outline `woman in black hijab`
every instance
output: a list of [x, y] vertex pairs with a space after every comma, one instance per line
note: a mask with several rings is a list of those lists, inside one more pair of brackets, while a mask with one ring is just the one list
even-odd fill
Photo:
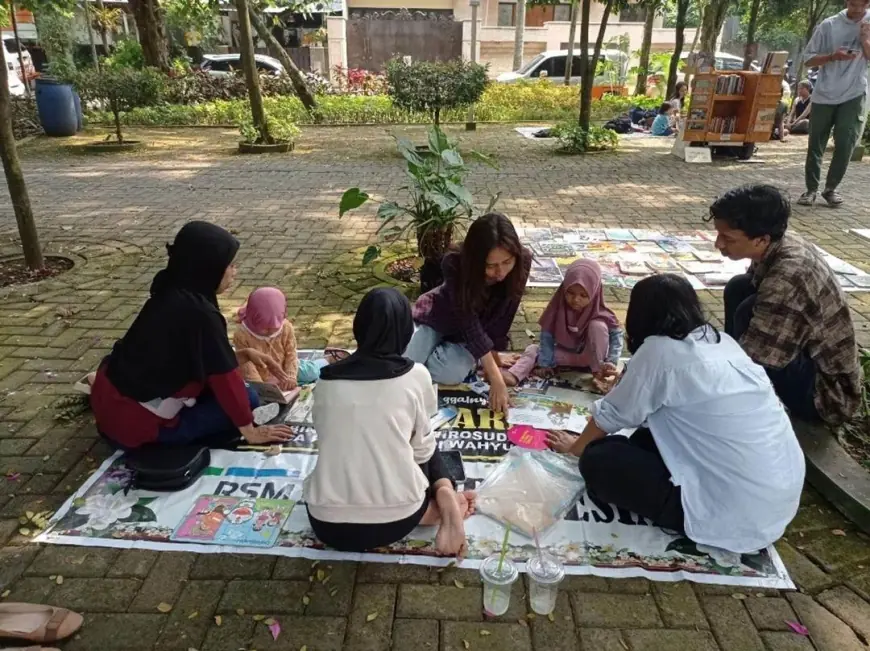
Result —
[[130, 449], [154, 442], [170, 444], [224, 442], [241, 434], [248, 442], [257, 443], [285, 440], [291, 435], [287, 427], [254, 427], [251, 409], [257, 405], [256, 395], [246, 387], [238, 370], [238, 359], [227, 338], [226, 323], [218, 307], [217, 296], [228, 288], [235, 276], [234, 259], [240, 244], [228, 231], [210, 223], [194, 221], [185, 225], [178, 233], [173, 244], [167, 246], [169, 260], [166, 268], [155, 275], [151, 287], [151, 295], [126, 334], [115, 345], [98, 370], [91, 392], [91, 401], [99, 431], [121, 448]]
[[314, 391], [313, 420], [318, 439], [319, 456], [316, 467], [305, 481], [304, 493], [312, 529], [321, 541], [338, 550], [359, 552], [389, 545], [405, 538], [417, 525], [439, 525], [434, 547], [444, 555], [463, 555], [466, 546], [463, 520], [474, 511], [474, 492], [457, 493], [438, 449], [429, 419], [437, 410], [437, 397], [427, 368], [402, 356], [414, 331], [410, 305], [403, 294], [391, 289], [374, 289], [364, 296], [354, 319], [353, 332], [359, 348], [352, 356], [324, 368]]

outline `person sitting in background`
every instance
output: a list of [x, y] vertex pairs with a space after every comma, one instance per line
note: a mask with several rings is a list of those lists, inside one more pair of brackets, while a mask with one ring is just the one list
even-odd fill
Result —
[[805, 135], [809, 133], [809, 119], [812, 107], [811, 102], [812, 84], [806, 80], [799, 83], [797, 89], [797, 96], [793, 102], [791, 110], [785, 120], [784, 126], [788, 133], [799, 135]]
[[675, 94], [669, 101], [672, 106], [679, 111], [683, 109], [685, 104], [685, 100], [688, 90], [688, 86], [685, 81], [679, 81], [675, 87]]
[[669, 102], [664, 102], [659, 109], [659, 113], [653, 122], [651, 130], [651, 135], [655, 136], [664, 137], [671, 136], [675, 133], [674, 128], [674, 113], [678, 110]]

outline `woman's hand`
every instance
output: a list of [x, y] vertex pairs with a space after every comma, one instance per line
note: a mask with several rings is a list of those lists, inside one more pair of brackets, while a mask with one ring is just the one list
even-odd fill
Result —
[[510, 368], [517, 363], [521, 356], [520, 354], [512, 353], [507, 353], [505, 354], [499, 353], [497, 358], [498, 366], [502, 368]]
[[559, 453], [565, 454], [570, 453], [571, 448], [573, 447], [577, 440], [577, 435], [561, 430], [554, 430], [547, 433], [547, 445], [553, 450]]
[[616, 366], [611, 363], [605, 363], [598, 372], [593, 375], [593, 382], [595, 386], [601, 393], [606, 395], [615, 387], [619, 380], [620, 376]]
[[279, 381], [278, 386], [281, 391], [287, 392], [291, 391], [297, 387], [298, 385], [296, 378], [292, 378], [288, 376], [288, 378], [284, 381]]
[[510, 403], [509, 395], [507, 387], [503, 380], [499, 377], [499, 381], [490, 383], [489, 404], [493, 412], [507, 414], [509, 409]]
[[241, 431], [248, 444], [257, 445], [286, 442], [292, 438], [293, 434], [292, 429], [286, 425], [265, 425], [252, 427], [246, 431]]

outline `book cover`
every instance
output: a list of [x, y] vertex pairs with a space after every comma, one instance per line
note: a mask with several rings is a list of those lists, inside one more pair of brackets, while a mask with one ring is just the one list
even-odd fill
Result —
[[257, 547], [270, 547], [274, 545], [282, 528], [287, 520], [295, 505], [295, 501], [206, 495], [198, 497], [191, 508], [170, 536], [170, 540], [181, 542]]
[[529, 276], [528, 283], [533, 286], [557, 286], [561, 284], [562, 280], [562, 274], [556, 261], [552, 258], [533, 258]]
[[613, 241], [634, 241], [636, 239], [629, 229], [617, 228], [613, 229], [604, 229], [608, 240]]
[[261, 401], [267, 403], [276, 403], [284, 405], [289, 404], [299, 395], [300, 391], [299, 387], [287, 392], [281, 391], [277, 385], [271, 383], [267, 383], [252, 381], [247, 381], [247, 384], [254, 389]]

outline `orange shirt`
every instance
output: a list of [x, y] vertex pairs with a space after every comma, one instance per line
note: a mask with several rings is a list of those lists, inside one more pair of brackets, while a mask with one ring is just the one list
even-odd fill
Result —
[[[267, 354], [280, 364], [290, 379], [291, 384], [290, 389], [295, 388], [297, 384], [298, 363], [296, 338], [293, 326], [289, 320], [285, 319], [278, 334], [268, 339], [255, 335], [240, 323], [233, 336], [233, 344], [236, 349], [252, 348], [256, 350]], [[277, 383], [274, 377], [262, 377], [259, 369], [252, 362], [247, 362], [240, 367], [244, 379], [252, 381]]]

